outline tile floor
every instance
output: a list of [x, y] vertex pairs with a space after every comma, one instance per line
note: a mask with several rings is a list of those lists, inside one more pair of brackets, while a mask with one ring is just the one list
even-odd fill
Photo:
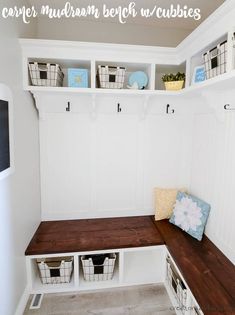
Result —
[[172, 306], [166, 291], [163, 285], [145, 285], [143, 286], [136, 286], [125, 288], [118, 288], [114, 289], [85, 292], [73, 294], [50, 294], [44, 295], [41, 308], [37, 310], [29, 310], [29, 306], [31, 301], [31, 297], [25, 310], [24, 315], [175, 315], [175, 313], [172, 309]]

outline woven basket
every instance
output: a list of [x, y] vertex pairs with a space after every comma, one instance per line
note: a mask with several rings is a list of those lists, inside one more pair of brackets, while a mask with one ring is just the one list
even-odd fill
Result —
[[184, 83], [183, 79], [182, 81], [176, 81], [164, 82], [166, 90], [175, 91], [181, 90], [183, 87]]

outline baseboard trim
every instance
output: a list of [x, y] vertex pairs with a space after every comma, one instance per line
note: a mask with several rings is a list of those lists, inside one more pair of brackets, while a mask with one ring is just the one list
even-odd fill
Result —
[[26, 286], [26, 287], [20, 299], [15, 312], [14, 315], [23, 315], [25, 308], [27, 304], [30, 293], [29, 286]]

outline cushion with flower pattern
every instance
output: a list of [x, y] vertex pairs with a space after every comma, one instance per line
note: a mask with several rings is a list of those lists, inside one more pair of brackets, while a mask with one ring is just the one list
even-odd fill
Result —
[[176, 202], [174, 206], [173, 213], [169, 221], [171, 223], [177, 226], [189, 234], [193, 237], [201, 241], [203, 236], [204, 230], [206, 225], [210, 210], [210, 205], [196, 197], [179, 191], [176, 198]]

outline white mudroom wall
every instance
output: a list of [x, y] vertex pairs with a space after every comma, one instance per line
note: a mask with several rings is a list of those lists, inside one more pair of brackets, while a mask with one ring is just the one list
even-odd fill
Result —
[[[29, 28], [18, 20], [7, 20], [0, 19], [0, 82], [9, 86], [13, 94], [14, 110], [13, 108], [14, 130], [14, 142], [15, 172], [8, 177], [0, 181], [0, 250], [1, 254], [0, 265], [1, 274], [0, 289], [0, 315], [6, 315], [21, 314], [24, 306], [23, 302], [17, 306], [24, 291], [27, 285], [25, 259], [24, 252], [27, 245], [40, 220], [40, 195], [39, 172], [39, 153], [38, 130], [38, 122], [37, 113], [33, 104], [32, 98], [28, 93], [23, 91], [22, 82], [22, 59], [20, 46], [18, 41], [18, 37], [25, 36], [35, 36], [35, 28], [32, 22]], [[11, 0], [1, 0], [0, 9], [5, 6], [24, 5], [28, 5], [27, 1], [19, 0], [15, 1]]]
[[[41, 165], [42, 219], [46, 220], [124, 216], [154, 214], [154, 204], [153, 191], [154, 187], [188, 187], [190, 180], [190, 172], [192, 145], [192, 115], [185, 113], [183, 106], [188, 107], [188, 102], [172, 98], [171, 102], [175, 107], [176, 113], [167, 115], [165, 107], [170, 98], [156, 98], [151, 101], [147, 115], [143, 116], [143, 98], [134, 96], [121, 98], [116, 96], [108, 97], [101, 96], [96, 102], [97, 108], [96, 117], [92, 117], [88, 110], [90, 103], [89, 98], [78, 96], [71, 100], [72, 112], [45, 112], [53, 108], [53, 103], [63, 103], [63, 97], [50, 96], [42, 96], [39, 102], [43, 105], [45, 111], [40, 120]], [[121, 103], [122, 113], [117, 113], [117, 102]]]
[[215, 109], [215, 113], [206, 115], [197, 115], [195, 119], [193, 145], [193, 155], [192, 170], [191, 191], [195, 194], [211, 204], [211, 211], [206, 231], [206, 235], [235, 263], [235, 249], [234, 247], [235, 233], [234, 225], [235, 221], [234, 202], [235, 182], [235, 149], [234, 144], [235, 138], [235, 111], [225, 111], [223, 107], [226, 103], [230, 104], [231, 108], [235, 108], [235, 92], [228, 91], [221, 94], [215, 92], [207, 98], [207, 103]]

